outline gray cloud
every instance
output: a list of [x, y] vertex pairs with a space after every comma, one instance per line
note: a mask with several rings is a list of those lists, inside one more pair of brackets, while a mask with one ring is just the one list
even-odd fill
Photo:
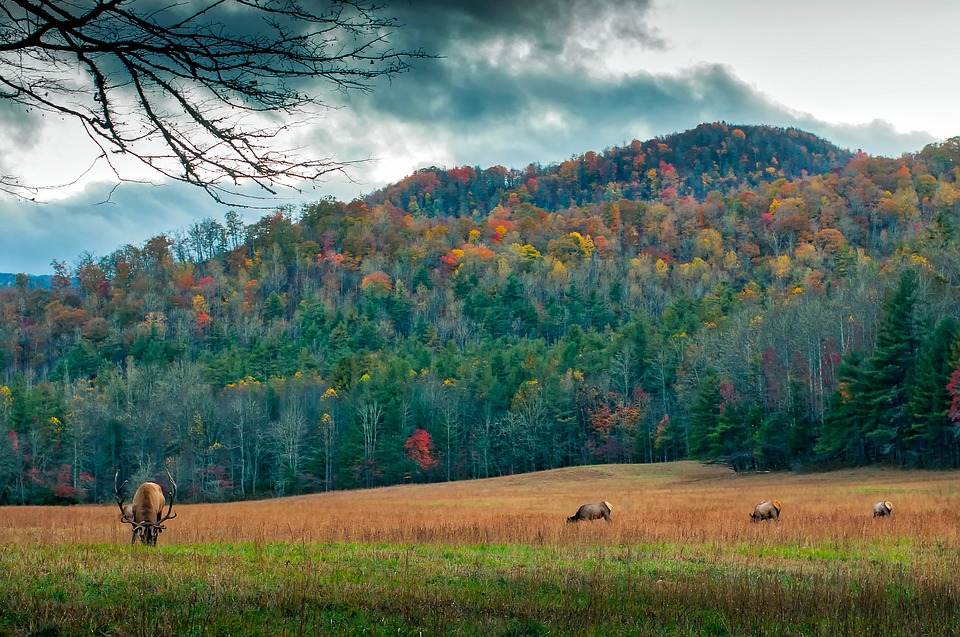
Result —
[[676, 74], [660, 75], [639, 73], [627, 76], [601, 77], [565, 72], [507, 72], [489, 65], [478, 66], [467, 76], [456, 64], [448, 64], [446, 69], [409, 82], [398, 82], [356, 107], [363, 120], [398, 121], [416, 128], [424, 139], [441, 140], [455, 163], [486, 166], [498, 163], [517, 168], [530, 163], [554, 163], [575, 154], [689, 129], [703, 122], [722, 121], [738, 124], [764, 124], [799, 127], [845, 147], [891, 156], [918, 149], [934, 138], [925, 132], [898, 133], [890, 124], [879, 121], [863, 126], [827, 123], [779, 104], [737, 77], [732, 69], [719, 65], [700, 65]]
[[[822, 136], [839, 145], [891, 156], [918, 149], [934, 138], [925, 132], [898, 133], [891, 125], [877, 121], [865, 126], [830, 124], [780, 104], [737, 77], [734, 69], [719, 65], [701, 64], [673, 74], [637, 73], [618, 75], [596, 71], [609, 38], [627, 38], [643, 50], [670, 46], [648, 22], [651, 2], [644, 0], [608, 0], [600, 3], [577, 0], [536, 0], [522, 3], [427, 0], [393, 5], [404, 28], [396, 33], [397, 46], [419, 45], [442, 58], [420, 62], [413, 71], [348, 104], [359, 122], [393, 122], [415, 128], [424, 139], [441, 140], [455, 164], [520, 166], [561, 160], [573, 154], [692, 128], [705, 121], [796, 126]], [[364, 136], [354, 130], [354, 140]]]
[[851, 125], [833, 124], [819, 121], [808, 114], [797, 119], [795, 125], [817, 134], [831, 141], [839, 146], [853, 150], [861, 149], [871, 154], [896, 158], [907, 152], [913, 152], [936, 140], [934, 136], [924, 131], [911, 131], [904, 133], [899, 132], [888, 122], [881, 120], [875, 120], [867, 124], [859, 125]]
[[417, 0], [409, 2], [395, 2], [390, 8], [395, 10], [402, 28], [395, 33], [393, 39], [401, 48], [422, 47], [428, 52], [443, 56], [458, 56], [475, 45], [499, 40], [528, 42], [540, 55], [558, 55], [572, 40], [587, 39], [601, 43], [611, 38], [626, 38], [646, 48], [663, 48], [667, 43], [646, 20], [652, 0], [526, 0], [522, 2], [474, 0]]
[[8, 137], [8, 143], [14, 144], [20, 147], [29, 147], [33, 145], [35, 138], [34, 129], [39, 123], [35, 114], [31, 116], [22, 105], [8, 100], [0, 100], [0, 123], [4, 136]]

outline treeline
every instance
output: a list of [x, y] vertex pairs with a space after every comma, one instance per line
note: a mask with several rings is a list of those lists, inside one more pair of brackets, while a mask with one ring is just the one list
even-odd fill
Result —
[[469, 205], [484, 172], [463, 168], [464, 192], [439, 208], [427, 187], [415, 187], [402, 208], [382, 192], [356, 202], [321, 201], [298, 210], [282, 209], [248, 225], [234, 212], [99, 258], [84, 254], [71, 266], [56, 261], [50, 287], [33, 287], [25, 275], [0, 295], [0, 502], [65, 502], [110, 499], [116, 468], [133, 481], [160, 476], [167, 462], [185, 497], [210, 501], [419, 481], [473, 478], [597, 462], [652, 462], [689, 457], [726, 462], [738, 470], [786, 468], [797, 465], [886, 463], [922, 467], [960, 467], [958, 378], [960, 294], [960, 146], [955, 139], [894, 160], [859, 155], [814, 174], [845, 155], [827, 143], [797, 132], [709, 125], [657, 144], [692, 152], [701, 139], [727, 149], [763, 133], [753, 168], [700, 195], [685, 180], [701, 168], [660, 163], [641, 188], [588, 175], [577, 196], [561, 206], [538, 206], [528, 181], [484, 191], [489, 210]]

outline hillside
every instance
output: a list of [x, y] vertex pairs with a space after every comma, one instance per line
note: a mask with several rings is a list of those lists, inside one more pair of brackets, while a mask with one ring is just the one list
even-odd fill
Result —
[[[35, 288], [40, 287], [47, 287], [50, 285], [51, 275], [28, 275], [26, 281], [27, 287]], [[17, 274], [13, 273], [0, 273], [0, 288], [5, 287], [14, 287], [17, 283]]]
[[[953, 434], [960, 407], [957, 385], [960, 332], [960, 145], [954, 139], [893, 160], [846, 153], [799, 131], [711, 124], [682, 134], [523, 173], [503, 169], [423, 171], [364, 201], [320, 201], [297, 211], [283, 209], [245, 226], [234, 212], [93, 260], [88, 254], [72, 269], [61, 264], [47, 287], [0, 287], [0, 502], [42, 503], [110, 500], [117, 466], [134, 479], [160, 475], [166, 461], [190, 500], [225, 500], [514, 474], [586, 464], [651, 462], [689, 458], [720, 461], [739, 472], [797, 467], [878, 464], [918, 467], [960, 468], [960, 443]], [[741, 156], [720, 169], [718, 148]], [[644, 157], [633, 172], [623, 170], [625, 156]], [[708, 159], [717, 165], [716, 180], [702, 171]]]
[[667, 193], [700, 197], [711, 191], [728, 192], [781, 179], [795, 180], [805, 175], [823, 174], [844, 166], [853, 158], [853, 154], [811, 134], [795, 129], [783, 129], [766, 126], [737, 126], [715, 123], [701, 125], [695, 129], [642, 142], [636, 140], [626, 147], [608, 148], [601, 153], [589, 152], [558, 164], [546, 166], [531, 165], [524, 169], [462, 167], [450, 169], [426, 168], [395, 184], [374, 192], [364, 200], [373, 205], [387, 202], [402, 209], [429, 215], [486, 214], [515, 195], [517, 200], [549, 211], [600, 203], [614, 199], [657, 199]]

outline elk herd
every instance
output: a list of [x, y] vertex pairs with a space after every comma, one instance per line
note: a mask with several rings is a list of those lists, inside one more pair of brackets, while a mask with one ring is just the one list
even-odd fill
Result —
[[[567, 523], [574, 523], [584, 520], [591, 520], [603, 519], [608, 523], [612, 523], [611, 515], [612, 511], [612, 505], [606, 501], [582, 505], [573, 516], [567, 518]], [[749, 515], [752, 522], [756, 523], [766, 520], [775, 520], [778, 524], [782, 505], [779, 500], [764, 500], [758, 504]], [[891, 516], [893, 506], [890, 501], [880, 501], [873, 506], [873, 518]]]
[[[136, 544], [138, 537], [143, 545], [155, 546], [160, 533], [165, 530], [164, 522], [174, 518], [178, 515], [172, 511], [177, 491], [177, 486], [168, 470], [167, 475], [170, 486], [170, 501], [166, 501], [162, 488], [158, 483], [150, 481], [142, 483], [135, 492], [132, 502], [126, 503], [126, 498], [123, 494], [127, 481], [118, 486], [119, 468], [115, 475], [115, 499], [120, 510], [120, 522], [131, 525], [131, 544]], [[595, 503], [582, 504], [575, 514], [567, 518], [567, 523], [576, 523], [582, 521], [605, 520], [608, 524], [612, 523], [612, 505], [606, 500]], [[764, 500], [755, 506], [749, 516], [752, 522], [756, 523], [766, 520], [773, 520], [778, 523], [782, 506], [780, 500]], [[873, 518], [891, 516], [893, 505], [889, 500], [876, 503], [873, 507]]]

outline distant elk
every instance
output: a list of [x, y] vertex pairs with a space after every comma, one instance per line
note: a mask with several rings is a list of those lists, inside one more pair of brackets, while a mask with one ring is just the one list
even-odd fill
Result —
[[757, 523], [763, 520], [772, 519], [779, 523], [779, 517], [782, 506], [779, 500], [765, 501], [758, 504], [750, 515], [753, 522]]
[[163, 510], [166, 502], [160, 485], [154, 482], [145, 482], [141, 484], [135, 493], [132, 503], [125, 504], [121, 494], [128, 481], [118, 487], [117, 483], [119, 475], [119, 469], [115, 475], [115, 498], [121, 512], [120, 522], [131, 524], [132, 528], [131, 544], [135, 544], [138, 537], [143, 544], [150, 546], [156, 545], [158, 535], [165, 529], [163, 522], [175, 518], [177, 514], [172, 512], [177, 490], [176, 484], [167, 470], [167, 476], [172, 487], [169, 504], [165, 516]]
[[578, 511], [572, 516], [566, 519], [568, 523], [574, 523], [583, 520], [596, 520], [602, 518], [608, 523], [612, 523], [611, 517], [612, 507], [608, 501], [602, 501], [598, 503], [586, 504], [579, 507]]
[[875, 504], [873, 508], [873, 518], [890, 516], [892, 513], [892, 503], [889, 501], [882, 501]]

